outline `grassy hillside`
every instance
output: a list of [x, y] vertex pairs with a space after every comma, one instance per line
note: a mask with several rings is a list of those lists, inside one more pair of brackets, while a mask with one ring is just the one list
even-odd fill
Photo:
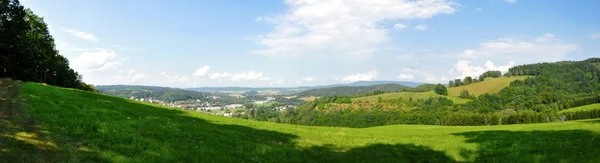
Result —
[[[120, 98], [98, 94], [29, 83], [24, 84], [21, 88], [21, 97], [14, 96], [14, 87], [9, 87], [5, 83], [0, 85], [0, 95], [3, 99], [1, 111], [0, 162], [79, 162], [83, 161], [110, 162], [422, 162], [426, 161], [433, 162], [600, 162], [600, 119], [557, 123], [522, 125], [458, 127], [415, 125], [398, 125], [358, 129], [352, 128], [314, 127], [279, 124], [222, 117], [193, 112], [188, 112], [135, 102]], [[11, 111], [5, 100], [23, 104], [25, 112]], [[13, 92], [12, 97], [3, 92]]]
[[448, 88], [449, 97], [450, 96], [458, 97], [459, 96], [461, 91], [465, 89], [469, 91], [469, 93], [473, 94], [476, 96], [487, 93], [497, 93], [504, 88], [510, 85], [511, 82], [515, 80], [523, 80], [527, 78], [527, 76], [513, 76], [511, 77], [504, 77], [488, 79], [483, 81], [484, 82], [479, 82], [471, 84], [464, 86], [454, 87]]
[[558, 113], [573, 112], [582, 111], [593, 110], [600, 109], [600, 104], [589, 104], [591, 105], [586, 105], [578, 107], [576, 107], [564, 110], [562, 110]]
[[395, 99], [402, 98], [403, 101], [407, 101], [412, 97], [413, 100], [422, 99], [426, 99], [430, 97], [445, 97], [451, 100], [456, 104], [462, 104], [470, 101], [471, 100], [448, 96], [439, 95], [432, 91], [427, 91], [429, 92], [405, 92], [387, 93], [379, 95], [369, 96], [351, 99], [354, 101], [371, 101], [378, 100], [379, 97], [382, 97], [382, 99]]

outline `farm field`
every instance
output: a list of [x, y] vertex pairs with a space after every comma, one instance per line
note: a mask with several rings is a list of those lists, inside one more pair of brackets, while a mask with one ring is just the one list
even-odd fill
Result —
[[468, 99], [464, 99], [456, 97], [447, 96], [439, 95], [432, 91], [427, 91], [429, 92], [405, 92], [387, 93], [379, 95], [370, 96], [355, 98], [351, 100], [356, 101], [376, 101], [380, 97], [385, 100], [386, 99], [395, 99], [402, 98], [403, 101], [408, 101], [412, 97], [413, 100], [423, 99], [427, 99], [430, 97], [445, 97], [451, 100], [456, 104], [463, 104], [472, 101]]

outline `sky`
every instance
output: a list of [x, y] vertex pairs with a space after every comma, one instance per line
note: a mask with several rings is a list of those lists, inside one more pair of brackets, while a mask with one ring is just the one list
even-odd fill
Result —
[[118, 84], [163, 86], [184, 88], [209, 86], [288, 87], [349, 83], [357, 81], [409, 81], [431, 83], [446, 83], [452, 79], [478, 75], [489, 70], [499, 70], [505, 72], [511, 67], [524, 64], [565, 60], [580, 60], [600, 56], [600, 1], [590, 0], [571, 1], [549, 0], [246, 0], [183, 0], [179, 1], [155, 0], [80, 0], [20, 0], [23, 5], [42, 17], [48, 25], [60, 53], [69, 59], [71, 67], [83, 75], [83, 81], [96, 85], [109, 85]]

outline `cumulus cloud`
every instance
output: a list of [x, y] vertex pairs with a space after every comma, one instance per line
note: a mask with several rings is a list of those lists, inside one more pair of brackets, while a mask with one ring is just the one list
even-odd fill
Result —
[[496, 66], [493, 62], [488, 60], [484, 65], [485, 66], [479, 66], [471, 65], [472, 61], [466, 60], [459, 60], [454, 66], [451, 70], [451, 74], [455, 75], [456, 74], [455, 78], [459, 78], [461, 79], [467, 77], [467, 76], [476, 77], [487, 71], [500, 71], [503, 73], [507, 72], [510, 68], [514, 67], [517, 64], [513, 61], [511, 61], [505, 65]]
[[417, 69], [407, 68], [403, 68], [405, 69], [401, 69], [401, 74], [398, 76], [397, 77], [398, 79], [409, 80], [414, 79], [415, 75], [413, 75], [419, 71]]
[[303, 78], [302, 81], [307, 82], [313, 82], [315, 79], [311, 77], [305, 77], [307, 78]]
[[266, 80], [270, 80], [270, 78], [261, 78], [263, 77], [263, 73], [262, 72], [250, 71], [250, 72], [235, 74], [231, 77], [232, 82], [233, 81], [250, 80], [256, 80], [261, 79]]
[[437, 76], [425, 73], [421, 75], [423, 76], [425, 82], [430, 83], [441, 83], [446, 82], [450, 80], [449, 78], [443, 76], [437, 77]]
[[90, 33], [85, 32], [77, 29], [71, 29], [63, 28], [63, 32], [64, 31], [72, 35], [84, 40], [92, 42], [97, 42], [99, 41], [98, 38], [94, 35]]
[[287, 10], [285, 14], [271, 17], [260, 17], [255, 20], [273, 23], [275, 27], [274, 31], [257, 37], [257, 42], [267, 48], [262, 50], [254, 51], [254, 53], [275, 57], [293, 57], [306, 54], [324, 55], [331, 54], [340, 54], [346, 56], [367, 56], [378, 50], [378, 45], [388, 41], [388, 29], [379, 24], [385, 21], [391, 21], [401, 19], [427, 19], [436, 15], [454, 13], [456, 2], [449, 0], [405, 1], [389, 0], [379, 0], [375, 1], [367, 0], [327, 1], [305, 0], [286, 0]]
[[513, 4], [517, 2], [517, 0], [504, 0], [504, 1], [509, 3], [513, 3]]
[[165, 84], [169, 86], [180, 87], [182, 87], [193, 86], [194, 80], [195, 79], [188, 75], [180, 75], [168, 74], [165, 72], [164, 72], [159, 73], [159, 74], [163, 80], [160, 80], [163, 82], [167, 82]]
[[340, 80], [350, 82], [363, 81], [371, 81], [377, 78], [378, 74], [377, 70], [373, 69], [373, 70], [366, 72], [362, 73], [358, 73], [351, 75], [345, 77]]
[[148, 76], [144, 73], [138, 72], [134, 69], [126, 69], [122, 70], [118, 70], [116, 74], [112, 77], [112, 84], [131, 84], [142, 79], [144, 79]]
[[226, 80], [234, 82], [245, 81], [253, 81], [251, 80], [258, 81], [269, 81], [275, 83], [277, 83], [284, 82], [280, 79], [276, 79], [269, 77], [267, 77], [263, 76], [263, 72], [258, 72], [254, 70], [248, 72], [240, 73], [235, 74], [227, 72], [217, 72], [208, 74], [208, 78], [215, 80]]
[[558, 60], [562, 59], [566, 54], [581, 50], [577, 44], [566, 42], [551, 34], [545, 34], [530, 41], [525, 41], [514, 38], [507, 37], [498, 39], [497, 40], [480, 43], [480, 47], [477, 49], [468, 49], [458, 55], [460, 58], [467, 59], [493, 59], [518, 60], [526, 59], [539, 61]]
[[414, 79], [414, 75], [412, 74], [405, 74], [404, 73], [400, 74], [397, 78], [407, 80]]
[[78, 70], [87, 71], [102, 71], [115, 68], [120, 65], [126, 59], [116, 54], [118, 53], [108, 49], [98, 49], [96, 50], [88, 51], [84, 52], [75, 59], [72, 64], [73, 64], [74, 69]]
[[600, 38], [600, 33], [593, 33], [592, 35], [591, 33], [589, 37], [593, 39], [597, 39]]
[[195, 76], [201, 77], [202, 76], [206, 76], [210, 68], [210, 66], [204, 65], [204, 66], [197, 69], [196, 70], [193, 74]]
[[392, 27], [396, 30], [402, 30], [406, 28], [408, 26], [403, 24], [398, 23], [396, 24]]
[[233, 76], [233, 75], [227, 72], [220, 73], [218, 72], [216, 73], [211, 73], [209, 76], [210, 79], [217, 79], [228, 78], [232, 76]]
[[430, 29], [429, 28], [427, 25], [426, 25], [417, 25], [416, 27], [415, 25], [415, 30], [425, 31]]

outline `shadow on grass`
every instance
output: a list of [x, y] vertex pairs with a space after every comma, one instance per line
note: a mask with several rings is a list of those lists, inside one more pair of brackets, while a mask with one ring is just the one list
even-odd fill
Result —
[[0, 162], [8, 162], [12, 163], [19, 162], [68, 162], [64, 158], [78, 158], [81, 160], [102, 161], [99, 156], [91, 152], [74, 149], [67, 151], [68, 149], [53, 142], [48, 138], [44, 128], [40, 126], [38, 121], [21, 108], [23, 101], [20, 97], [18, 88], [23, 84], [21, 82], [8, 79], [0, 79]]
[[456, 134], [467, 138], [467, 143], [474, 143], [479, 146], [477, 151], [461, 151], [461, 155], [466, 158], [470, 158], [477, 162], [600, 162], [600, 134], [594, 132], [583, 130], [555, 130], [551, 131], [490, 131], [468, 132]]
[[[103, 96], [80, 91], [59, 89], [33, 84], [26, 84], [22, 90], [27, 100], [27, 110], [39, 120], [47, 130], [45, 137], [49, 137], [57, 145], [57, 150], [69, 154], [50, 161], [40, 160], [44, 162], [75, 162], [86, 161], [109, 162], [431, 162], [455, 162], [442, 152], [432, 150], [426, 147], [409, 144], [388, 145], [380, 144], [375, 144], [343, 151], [332, 146], [318, 146], [307, 148], [298, 147], [295, 135], [230, 124], [218, 124], [199, 118], [188, 116], [186, 112], [180, 110], [159, 108], [155, 106], [141, 104], [117, 97]], [[7, 147], [16, 146], [23, 151], [34, 150], [40, 146], [29, 146], [16, 144]], [[41, 161], [36, 159], [23, 161], [28, 162]], [[15, 158], [9, 162], [22, 161]], [[7, 154], [14, 150], [6, 150]]]

